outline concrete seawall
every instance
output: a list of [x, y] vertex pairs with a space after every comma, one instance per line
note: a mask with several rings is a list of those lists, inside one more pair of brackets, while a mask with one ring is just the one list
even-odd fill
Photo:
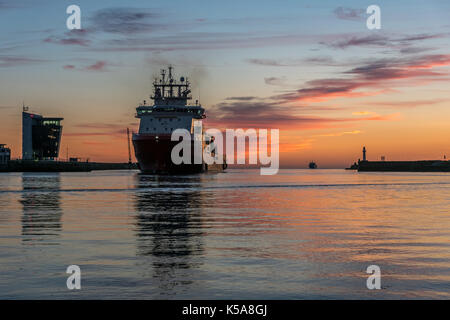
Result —
[[432, 160], [425, 160], [423, 161], [361, 161], [358, 165], [357, 169], [362, 172], [367, 171], [375, 171], [408, 172], [450, 172], [450, 161]]
[[0, 166], [0, 172], [88, 172], [94, 170], [115, 170], [138, 169], [135, 163], [130, 164], [126, 163], [111, 163], [89, 162], [75, 162], [53, 161], [42, 161], [20, 160], [12, 160], [6, 165]]

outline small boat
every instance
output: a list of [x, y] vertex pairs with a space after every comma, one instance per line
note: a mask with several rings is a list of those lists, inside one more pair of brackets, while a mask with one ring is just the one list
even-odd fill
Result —
[[317, 164], [313, 161], [312, 160], [309, 164], [309, 168], [312, 169], [316, 169], [317, 168]]

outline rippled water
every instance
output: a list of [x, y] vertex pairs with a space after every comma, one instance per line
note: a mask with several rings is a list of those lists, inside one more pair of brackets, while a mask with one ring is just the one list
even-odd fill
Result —
[[[225, 173], [175, 177], [140, 175], [136, 172], [120, 171], [56, 174], [0, 173], [0, 298], [63, 299], [69, 298], [214, 299], [390, 298], [450, 298], [450, 173], [359, 173], [341, 170], [282, 170], [276, 176], [260, 176], [258, 170], [229, 170]], [[368, 290], [366, 286], [366, 267], [374, 263], [381, 268], [382, 290]], [[66, 267], [74, 264], [79, 265], [82, 273], [81, 290], [68, 291]]]

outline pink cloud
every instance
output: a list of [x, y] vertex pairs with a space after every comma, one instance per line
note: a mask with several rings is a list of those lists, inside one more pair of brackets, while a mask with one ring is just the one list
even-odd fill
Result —
[[91, 71], [105, 71], [106, 63], [105, 61], [97, 61], [96, 63], [88, 66], [84, 69]]

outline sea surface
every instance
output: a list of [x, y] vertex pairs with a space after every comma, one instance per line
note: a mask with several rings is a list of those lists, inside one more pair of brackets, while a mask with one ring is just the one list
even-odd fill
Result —
[[[0, 299], [415, 299], [419, 298], [450, 299], [450, 173], [360, 173], [342, 170], [282, 170], [275, 176], [261, 176], [258, 170], [229, 169], [226, 173], [183, 176], [140, 175], [135, 171], [99, 171], [87, 173], [0, 173]], [[81, 270], [81, 290], [69, 290], [66, 285], [68, 265], [78, 265]], [[378, 265], [381, 271], [381, 289], [369, 290], [366, 285], [369, 265]]]

